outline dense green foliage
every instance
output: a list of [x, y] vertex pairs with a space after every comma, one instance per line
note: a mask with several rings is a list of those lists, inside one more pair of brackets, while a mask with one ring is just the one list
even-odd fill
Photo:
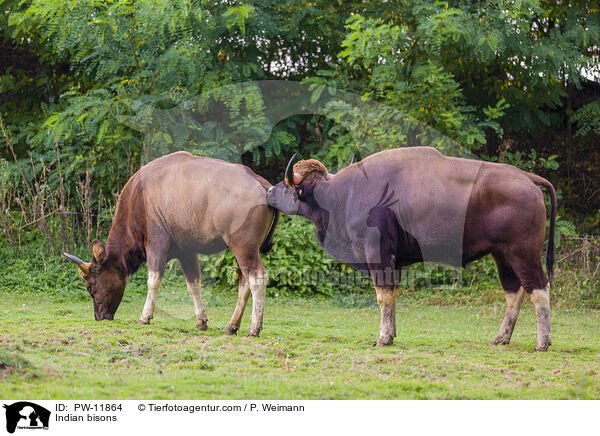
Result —
[[[508, 2], [457, 1], [445, 2], [335, 2], [294, 0], [284, 3], [266, 0], [229, 4], [205, 0], [183, 1], [91, 1], [3, 0], [0, 21], [0, 112], [13, 137], [18, 158], [57, 168], [56, 144], [60, 149], [66, 189], [72, 207], [79, 205], [75, 186], [86, 170], [91, 173], [94, 190], [92, 204], [117, 192], [138, 163], [143, 145], [141, 134], [123, 124], [123, 116], [135, 115], [143, 107], [172, 108], [206, 92], [235, 83], [258, 80], [289, 79], [333, 86], [380, 102], [430, 126], [470, 150], [492, 156], [503, 153], [502, 140], [537, 134], [549, 128], [560, 133], [564, 124], [575, 123], [580, 135], [598, 133], [598, 93], [575, 108], [571, 99], [586, 80], [582, 72], [598, 73], [598, 46], [600, 42], [600, 13], [595, 2], [582, 0], [565, 4], [539, 0]], [[265, 167], [269, 176], [280, 177], [278, 170], [293, 149], [333, 161], [339, 156], [345, 159], [354, 146], [334, 120], [317, 117], [294, 116], [276, 127], [268, 142], [245, 135], [244, 150], [255, 150], [246, 161]], [[193, 148], [197, 153], [210, 144], [226, 147], [237, 138], [234, 132], [247, 128], [243, 117], [262, 120], [265, 104], [256, 88], [247, 88], [247, 95], [219, 92], [210, 103], [220, 105], [231, 132], [206, 122], [198, 124], [203, 133]], [[536, 153], [547, 158], [555, 153], [544, 144], [538, 144]], [[388, 134], [387, 147], [401, 145], [404, 138]], [[166, 133], [154, 139], [165, 144], [179, 140]], [[571, 142], [571, 150], [560, 150], [560, 158], [577, 149]], [[59, 185], [56, 175], [48, 181], [54, 190]]]

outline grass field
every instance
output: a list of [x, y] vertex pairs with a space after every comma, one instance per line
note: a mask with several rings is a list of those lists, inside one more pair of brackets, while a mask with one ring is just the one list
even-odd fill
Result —
[[379, 314], [372, 298], [355, 305], [325, 300], [267, 300], [264, 329], [261, 338], [246, 338], [250, 318], [248, 311], [238, 337], [225, 336], [224, 330], [234, 306], [234, 297], [206, 294], [207, 310], [211, 320], [207, 332], [194, 330], [192, 301], [184, 289], [161, 291], [153, 324], [146, 326], [134, 325], [144, 303], [140, 295], [129, 295], [120, 307], [115, 321], [94, 322], [91, 303], [31, 293], [4, 293], [0, 298], [0, 398], [71, 399], [81, 398], [116, 399], [144, 398], [163, 399], [242, 399], [246, 398], [297, 399], [600, 399], [600, 311], [552, 308], [553, 344], [548, 353], [532, 353], [535, 343], [535, 315], [530, 303], [525, 303], [511, 345], [495, 347], [488, 345], [497, 332], [504, 310], [501, 304], [466, 306], [422, 306], [411, 300], [401, 301], [397, 309], [398, 335], [392, 348], [372, 347], [378, 333]]

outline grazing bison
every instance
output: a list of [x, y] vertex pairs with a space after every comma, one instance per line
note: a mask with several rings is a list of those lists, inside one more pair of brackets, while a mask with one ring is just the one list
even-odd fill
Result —
[[549, 285], [540, 261], [545, 234], [546, 210], [540, 186], [547, 188], [551, 201], [549, 239], [546, 265], [549, 277], [553, 267], [556, 202], [554, 187], [543, 178], [520, 170], [512, 166], [444, 156], [429, 146], [380, 151], [331, 175], [322, 163], [314, 159], [299, 161], [291, 168], [292, 158], [286, 170], [285, 180], [268, 190], [268, 203], [284, 213], [302, 215], [315, 223], [318, 241], [331, 255], [370, 275], [374, 284], [381, 312], [380, 335], [376, 345], [391, 345], [396, 334], [395, 311], [401, 267], [424, 260], [462, 266], [491, 252], [497, 264], [501, 283], [505, 291], [507, 307], [500, 331], [493, 344], [509, 344], [525, 292], [529, 295], [537, 314], [537, 350], [546, 350], [550, 344]]
[[145, 260], [148, 265], [148, 294], [139, 323], [148, 324], [153, 315], [158, 291], [166, 264], [172, 258], [178, 258], [195, 307], [196, 326], [203, 330], [207, 329], [207, 317], [201, 300], [200, 269], [197, 254], [214, 254], [229, 246], [238, 261], [239, 289], [237, 306], [227, 329], [228, 335], [237, 333], [250, 291], [253, 297], [253, 308], [250, 336], [258, 336], [262, 325], [267, 276], [258, 253], [266, 253], [272, 245], [272, 237], [279, 218], [279, 212], [268, 206], [266, 200], [266, 190], [272, 185], [245, 166], [214, 159], [194, 156], [186, 152], [176, 152], [157, 159], [144, 166], [128, 181], [119, 197], [112, 226], [105, 246], [100, 241], [94, 241], [92, 249], [93, 262], [84, 262], [74, 256], [64, 254], [79, 265], [79, 271], [93, 300], [96, 320], [113, 319], [124, 292], [127, 276], [135, 272]]

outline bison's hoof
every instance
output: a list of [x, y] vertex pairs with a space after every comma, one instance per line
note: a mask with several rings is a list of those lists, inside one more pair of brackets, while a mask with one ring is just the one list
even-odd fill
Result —
[[393, 344], [393, 336], [389, 336], [387, 337], [380, 337], [376, 343], [375, 346], [389, 346]]
[[510, 338], [508, 338], [504, 336], [497, 336], [491, 343], [491, 345], [506, 345], [510, 343]]
[[548, 345], [538, 345], [534, 350], [534, 352], [545, 352], [547, 351], [550, 344], [546, 344]]
[[250, 331], [248, 335], [248, 337], [259, 337], [260, 331], [261, 330], [257, 330], [255, 331]]
[[239, 328], [239, 327], [228, 326], [226, 329], [225, 333], [228, 335], [236, 335]]
[[136, 321], [136, 324], [141, 325], [148, 325], [150, 324], [150, 320], [146, 320], [140, 319]]
[[200, 330], [204, 331], [208, 329], [208, 320], [197, 320], [196, 323], [196, 328]]

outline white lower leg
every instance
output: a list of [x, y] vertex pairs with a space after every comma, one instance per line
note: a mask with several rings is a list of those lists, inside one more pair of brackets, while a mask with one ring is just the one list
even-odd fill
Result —
[[249, 336], [258, 336], [262, 329], [263, 319], [263, 314], [268, 276], [266, 272], [261, 273], [251, 273], [249, 276], [249, 284], [253, 299], [252, 318]]
[[544, 289], [534, 289], [530, 296], [530, 300], [535, 306], [537, 322], [537, 344], [536, 351], [546, 351], [551, 342], [550, 325], [550, 314], [549, 291], [549, 285], [548, 283]]
[[201, 292], [201, 282], [200, 278], [199, 278], [191, 282], [186, 282], [188, 290], [192, 298], [194, 305], [196, 321], [196, 326], [202, 329], [206, 329], [207, 327], [208, 318], [205, 312], [202, 301]]
[[390, 345], [393, 343], [393, 339], [396, 335], [395, 313], [396, 301], [398, 294], [398, 289], [389, 289], [376, 287], [377, 299], [380, 309], [381, 314], [380, 323], [380, 333], [379, 338], [376, 344], [380, 346], [385, 345]]
[[515, 325], [518, 318], [525, 291], [523, 287], [520, 287], [517, 293], [505, 292], [506, 306], [506, 312], [497, 337], [492, 343], [495, 345], [502, 344], [509, 344]]
[[138, 322], [141, 323], [147, 324], [153, 317], [158, 292], [162, 278], [161, 274], [157, 272], [149, 271], [148, 275], [147, 284], [148, 289], [147, 293], [147, 297], [145, 303], [141, 316]]
[[240, 275], [240, 278], [238, 294], [238, 298], [236, 306], [228, 327], [226, 331], [227, 334], [236, 334], [240, 326], [242, 317], [250, 294], [250, 285], [247, 276]]

